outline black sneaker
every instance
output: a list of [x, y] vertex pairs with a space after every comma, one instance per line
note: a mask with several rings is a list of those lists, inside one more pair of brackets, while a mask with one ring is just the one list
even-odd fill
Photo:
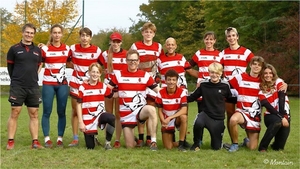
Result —
[[186, 150], [184, 146], [185, 145], [179, 145], [178, 148], [179, 151], [186, 152]]
[[193, 144], [191, 148], [190, 149], [191, 151], [195, 151], [195, 152], [200, 150], [200, 149], [199, 145]]
[[183, 145], [183, 146], [185, 149], [189, 149], [191, 146], [185, 139]]

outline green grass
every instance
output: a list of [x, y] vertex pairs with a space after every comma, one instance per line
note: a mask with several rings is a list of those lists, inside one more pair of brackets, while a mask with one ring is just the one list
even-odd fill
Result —
[[[290, 98], [291, 102], [291, 111], [292, 117], [291, 128], [291, 132], [284, 151], [277, 152], [270, 150], [266, 153], [260, 153], [257, 151], [251, 151], [245, 148], [240, 148], [240, 150], [234, 153], [230, 153], [223, 149], [219, 151], [210, 150], [210, 138], [207, 130], [204, 131], [204, 145], [199, 152], [180, 152], [176, 149], [170, 150], [165, 150], [162, 145], [160, 129], [158, 127], [158, 134], [157, 138], [158, 142], [159, 150], [155, 152], [150, 151], [147, 147], [136, 149], [127, 149], [123, 147], [119, 149], [114, 149], [111, 151], [106, 151], [100, 146], [93, 150], [86, 150], [82, 133], [80, 135], [80, 146], [71, 148], [66, 147], [62, 149], [57, 148], [40, 150], [32, 150], [29, 148], [31, 143], [31, 138], [28, 127], [29, 118], [25, 106], [21, 113], [18, 122], [18, 126], [15, 141], [15, 148], [11, 151], [6, 151], [7, 133], [7, 120], [10, 113], [10, 106], [7, 100], [7, 96], [1, 96], [1, 169], [12, 168], [82, 168], [163, 168], [170, 168], [174, 169], [183, 168], [193, 169], [198, 168], [299, 168], [299, 102], [299, 98]], [[187, 140], [192, 144], [192, 125], [197, 107], [195, 103], [191, 103], [189, 109], [189, 125], [188, 129]], [[71, 105], [68, 103], [67, 118], [67, 123], [64, 140], [66, 146], [72, 139], [70, 119], [71, 109]], [[55, 110], [51, 117], [51, 127], [50, 136], [55, 142], [57, 133], [56, 127], [57, 123], [57, 116]], [[245, 132], [239, 128], [239, 137], [240, 143], [245, 136]], [[224, 142], [231, 142], [226, 128], [224, 135]], [[104, 140], [104, 132], [100, 131], [98, 137], [103, 144]], [[39, 133], [39, 140], [43, 143], [43, 134], [40, 126]], [[264, 124], [262, 124], [263, 128], [260, 137], [261, 138], [265, 130]], [[42, 111], [42, 107], [39, 112], [39, 119], [41, 119]], [[123, 138], [121, 142], [124, 146]], [[178, 140], [178, 132], [176, 137]]]

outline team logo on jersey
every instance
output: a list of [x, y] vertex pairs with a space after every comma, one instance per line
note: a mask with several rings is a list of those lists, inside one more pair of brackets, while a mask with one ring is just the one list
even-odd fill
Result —
[[235, 67], [235, 70], [234, 68], [231, 74], [233, 76], [240, 74], [241, 74], [244, 72], [240, 69], [242, 68]]
[[[77, 73], [79, 72], [75, 70], [76, 74], [76, 78], [81, 81], [84, 81], [83, 77], [82, 77]], [[89, 78], [89, 75], [88, 70], [84, 73], [84, 77], [85, 77]]]
[[34, 55], [39, 56], [39, 53], [35, 52], [33, 52]]
[[243, 105], [243, 101], [242, 104], [242, 108], [245, 112], [249, 114], [251, 118], [252, 118], [256, 121], [260, 121], [261, 115], [261, 105], [259, 100], [258, 99], [256, 100], [252, 103], [251, 107], [246, 107]]
[[216, 56], [213, 56], [213, 60], [216, 60]]
[[123, 63], [123, 58], [121, 58], [120, 62]]
[[237, 59], [240, 59], [240, 55], [239, 56], [238, 54]]
[[66, 52], [62, 51], [62, 55], [65, 55], [65, 53]]
[[53, 73], [51, 68], [49, 69], [51, 77], [55, 78], [56, 79], [58, 84], [68, 84], [67, 79], [65, 75], [65, 71], [66, 67], [64, 64], [59, 70], [59, 72], [57, 73]]
[[[147, 103], [147, 102], [145, 98], [141, 93], [136, 93], [138, 94], [134, 95], [134, 97], [133, 97], [131, 102], [125, 102], [124, 98], [122, 98], [123, 100], [123, 105], [129, 108], [132, 112], [136, 110], [141, 107], [145, 106]], [[126, 96], [126, 93], [125, 94]]]
[[180, 61], [177, 61], [177, 64], [180, 65]]
[[139, 77], [138, 82], [141, 82], [141, 78], [140, 79]]
[[91, 109], [87, 108], [89, 114], [93, 116], [97, 116], [101, 114], [103, 111], [104, 113], [104, 104], [103, 103], [99, 103], [97, 106], [96, 111], [91, 111], [89, 110]]
[[178, 99], [176, 99], [175, 102], [178, 103]]

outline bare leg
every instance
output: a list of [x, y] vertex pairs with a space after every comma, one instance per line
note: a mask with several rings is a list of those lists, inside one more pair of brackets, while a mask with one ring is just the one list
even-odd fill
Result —
[[28, 113], [30, 117], [29, 129], [32, 137], [32, 140], [37, 140], [38, 138], [38, 130], [39, 126], [38, 119], [38, 108], [28, 107], [27, 110], [28, 108]]
[[125, 143], [127, 148], [134, 148], [136, 145], [136, 143], [134, 139], [134, 128], [126, 127], [124, 127], [123, 130], [124, 137]]
[[14, 139], [14, 138], [16, 131], [17, 127], [17, 123], [18, 117], [21, 111], [22, 107], [23, 106], [18, 106], [16, 107], [11, 107], [11, 112], [10, 116], [8, 120], [7, 126], [8, 134], [8, 139]]

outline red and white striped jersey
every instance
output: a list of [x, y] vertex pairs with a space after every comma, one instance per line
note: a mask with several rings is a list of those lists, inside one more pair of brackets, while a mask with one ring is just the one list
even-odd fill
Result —
[[45, 69], [43, 77], [43, 84], [48, 85], [53, 85], [68, 84], [65, 71], [66, 69], [66, 63], [68, 59], [71, 54], [70, 49], [70, 47], [64, 44], [62, 44], [58, 47], [56, 47], [50, 44], [50, 45], [42, 47], [42, 60], [45, 64]]
[[154, 77], [157, 71], [157, 58], [163, 53], [163, 49], [161, 44], [156, 42], [153, 42], [152, 45], [148, 46], [143, 43], [142, 41], [138, 41], [131, 46], [131, 49], [133, 49], [137, 50], [140, 56], [140, 62], [139, 67], [140, 69], [150, 73]]
[[208, 51], [204, 49], [200, 49], [192, 56], [192, 60], [196, 63], [199, 69], [199, 71], [197, 83], [199, 83], [206, 78], [209, 78], [208, 66], [212, 63], [215, 62], [219, 62], [221, 61], [221, 57], [219, 55], [220, 51], [216, 50], [212, 51]]
[[79, 88], [78, 102], [82, 103], [82, 113], [83, 121], [86, 126], [87, 130], [86, 133], [97, 133], [98, 119], [99, 118], [101, 114], [105, 112], [105, 107], [104, 100], [105, 96], [106, 96], [110, 95], [111, 91], [104, 83], [100, 82], [99, 82], [95, 85], [91, 85], [87, 83], [83, 83]]
[[237, 90], [238, 94], [237, 101], [237, 107], [236, 111], [242, 112], [246, 114], [250, 119], [254, 120], [254, 118], [259, 117], [260, 117], [261, 113], [261, 108], [260, 103], [258, 99], [258, 94], [260, 89], [259, 86], [260, 82], [260, 78], [258, 77], [252, 77], [246, 73], [244, 71], [244, 73], [234, 76], [229, 82], [233, 88]]
[[132, 112], [136, 114], [140, 111], [142, 107], [146, 105], [146, 95], [148, 94], [146, 90], [148, 87], [152, 89], [157, 86], [150, 74], [146, 72], [141, 70], [137, 70], [136, 72], [130, 72], [126, 70], [122, 71], [116, 71], [116, 73], [115, 74], [111, 76], [111, 80], [110, 84], [113, 86], [118, 86], [118, 91], [120, 108], [119, 109], [122, 124], [132, 124], [137, 125], [136, 118], [129, 118]]
[[79, 86], [83, 81], [88, 79], [88, 68], [92, 63], [97, 62], [99, 57], [101, 53], [101, 49], [94, 45], [89, 46], [91, 47], [86, 48], [82, 48], [80, 44], [75, 44], [70, 47], [72, 52], [71, 60], [74, 66], [74, 68], [70, 81], [69, 86], [70, 84], [70, 95], [77, 96], [78, 94], [78, 90]]
[[246, 69], [251, 60], [254, 56], [254, 54], [248, 49], [242, 46], [240, 46], [237, 50], [233, 50], [229, 48], [224, 49], [220, 54], [221, 60], [221, 62], [224, 66], [224, 76], [228, 78], [229, 80], [238, 74], [243, 74], [241, 73], [246, 72]]
[[166, 54], [162, 54], [157, 60], [158, 68], [158, 70], [161, 76], [161, 87], [166, 87], [165, 80], [165, 76], [166, 72], [170, 69], [174, 69], [179, 75], [178, 82], [178, 86], [185, 86], [186, 89], [187, 87], [187, 83], [185, 75], [185, 71], [186, 69], [190, 69], [191, 67], [190, 63], [188, 62], [182, 54], [177, 54], [177, 52], [175, 56], [167, 56]]
[[50, 44], [50, 45], [42, 47], [42, 60], [45, 64], [45, 69], [43, 79], [43, 84], [49, 85], [53, 85], [68, 84], [68, 82], [66, 76], [66, 65], [67, 61], [71, 54], [70, 47], [64, 44], [62, 44], [58, 47], [56, 47]]
[[[280, 87], [283, 83], [283, 80], [279, 78], [277, 78], [275, 82], [275, 89], [274, 91], [270, 91], [266, 93], [264, 93], [261, 89], [259, 92], [259, 99], [262, 100], [267, 99], [268, 102], [279, 112], [279, 104], [278, 92]], [[285, 96], [285, 109], [287, 114], [289, 114], [289, 101], [287, 96]], [[267, 109], [266, 112], [263, 114], [270, 114], [270, 111], [269, 113]]]
[[[183, 107], [186, 107], [187, 105], [187, 90], [181, 88], [177, 88], [174, 94], [170, 95], [168, 94], [167, 89], [168, 88], [164, 87], [158, 93], [155, 101], [158, 107], [158, 108], [162, 108], [162, 110], [164, 118], [166, 118], [175, 114]], [[175, 119], [171, 120], [165, 130], [173, 130], [175, 127]]]
[[[121, 49], [120, 52], [116, 53], [113, 53], [112, 63], [113, 65], [113, 69], [116, 70], [123, 70], [127, 69], [126, 56], [127, 51], [123, 49]], [[106, 68], [104, 69], [107, 69], [108, 55], [108, 51], [103, 51], [105, 52], [102, 52], [99, 58], [100, 63]]]

